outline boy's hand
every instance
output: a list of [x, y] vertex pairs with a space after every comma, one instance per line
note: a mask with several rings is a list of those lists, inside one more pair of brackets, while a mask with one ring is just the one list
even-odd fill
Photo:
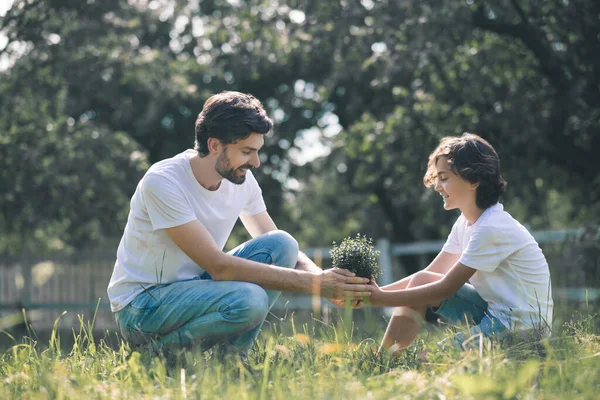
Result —
[[385, 293], [378, 285], [374, 279], [372, 279], [370, 284], [371, 290], [371, 295], [368, 300], [369, 304], [373, 306], [383, 306], [385, 305], [384, 301]]
[[355, 300], [359, 300], [370, 296], [371, 287], [368, 283], [370, 279], [358, 277], [353, 273], [345, 269], [333, 268], [324, 271], [315, 279], [313, 292], [317, 293], [326, 298], [340, 300], [342, 305], [346, 299]]
[[340, 299], [333, 299], [327, 298], [328, 302], [329, 301], [335, 305], [343, 308], [347, 306], [349, 304], [351, 308], [356, 309], [360, 308], [364, 304], [362, 300], [349, 300], [351, 301]]

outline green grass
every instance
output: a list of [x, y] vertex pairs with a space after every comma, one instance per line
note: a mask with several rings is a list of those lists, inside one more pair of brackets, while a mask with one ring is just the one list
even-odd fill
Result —
[[[600, 341], [597, 317], [589, 312], [581, 313], [556, 327], [552, 339], [515, 343], [474, 340], [472, 350], [441, 349], [436, 343], [451, 334], [449, 329], [427, 329], [399, 360], [374, 354], [386, 323], [378, 316], [351, 324], [348, 312], [344, 312], [328, 325], [312, 319], [299, 326], [294, 317], [266, 325], [255, 348], [249, 356], [250, 371], [235, 357], [229, 356], [222, 360], [217, 359], [216, 352], [181, 352], [169, 358], [153, 357], [147, 350], [133, 351], [113, 333], [97, 341], [91, 334], [93, 323], [85, 323], [81, 317], [79, 327], [72, 332], [74, 344], [65, 349], [55, 330], [47, 343], [41, 344], [34, 333], [8, 347], [0, 359], [0, 399], [180, 399], [184, 398], [213, 399], [367, 399], [412, 398], [435, 399], [478, 398], [563, 399], [597, 398], [600, 387]], [[424, 348], [430, 349], [426, 362], [418, 358]]]

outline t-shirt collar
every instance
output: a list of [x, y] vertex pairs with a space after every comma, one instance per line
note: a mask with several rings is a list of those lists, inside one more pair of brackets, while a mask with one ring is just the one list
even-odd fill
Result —
[[190, 160], [195, 154], [196, 156], [196, 151], [192, 149], [188, 149], [182, 153], [185, 163], [185, 167], [184, 167], [187, 172], [188, 178], [190, 178], [193, 183], [192, 184], [196, 189], [202, 193], [204, 197], [211, 198], [216, 197], [217, 195], [223, 187], [226, 180], [224, 178], [218, 189], [213, 191], [209, 190], [204, 187], [197, 181], [192, 168]]
[[503, 211], [503, 205], [499, 202], [487, 208], [477, 220], [474, 224], [469, 224], [468, 219], [466, 224], [467, 228], [471, 228], [476, 226], [483, 218], [486, 215], [493, 212]]

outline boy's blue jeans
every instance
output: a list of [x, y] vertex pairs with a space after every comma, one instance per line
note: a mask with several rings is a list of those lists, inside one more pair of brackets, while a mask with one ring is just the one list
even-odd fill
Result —
[[[440, 304], [438, 308], [429, 307], [433, 312], [444, 317], [452, 323], [464, 323], [466, 319], [471, 325], [469, 329], [470, 336], [480, 333], [487, 337], [505, 332], [507, 329], [498, 318], [488, 311], [488, 304], [477, 292], [473, 286], [467, 283], [462, 286], [458, 291]], [[469, 337], [461, 332], [454, 336], [454, 342], [458, 347], [463, 348], [462, 343]]]
[[[213, 281], [207, 272], [195, 279], [154, 286], [136, 296], [132, 302], [114, 315], [120, 331], [127, 341], [134, 345], [149, 344], [154, 348], [185, 347], [196, 345], [207, 348], [217, 344], [222, 344], [237, 351], [246, 352], [251, 348], [270, 309], [280, 295], [280, 291], [267, 290], [254, 283], [235, 281]], [[290, 268], [295, 268], [298, 255], [298, 244], [292, 236], [283, 231], [273, 231], [246, 242], [232, 250], [229, 254], [258, 262]]]

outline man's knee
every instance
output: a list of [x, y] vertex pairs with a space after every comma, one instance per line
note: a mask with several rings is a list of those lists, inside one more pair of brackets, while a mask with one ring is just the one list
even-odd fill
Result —
[[298, 242], [287, 232], [281, 230], [277, 230], [268, 233], [269, 239], [275, 242], [273, 253], [272, 255], [273, 263], [278, 266], [291, 268], [295, 267], [298, 259], [299, 247]]
[[236, 299], [231, 303], [226, 313], [228, 318], [233, 322], [239, 323], [251, 328], [257, 325], [265, 319], [269, 309], [269, 300], [266, 291], [258, 285], [251, 283], [247, 283], [240, 286], [236, 291]]

